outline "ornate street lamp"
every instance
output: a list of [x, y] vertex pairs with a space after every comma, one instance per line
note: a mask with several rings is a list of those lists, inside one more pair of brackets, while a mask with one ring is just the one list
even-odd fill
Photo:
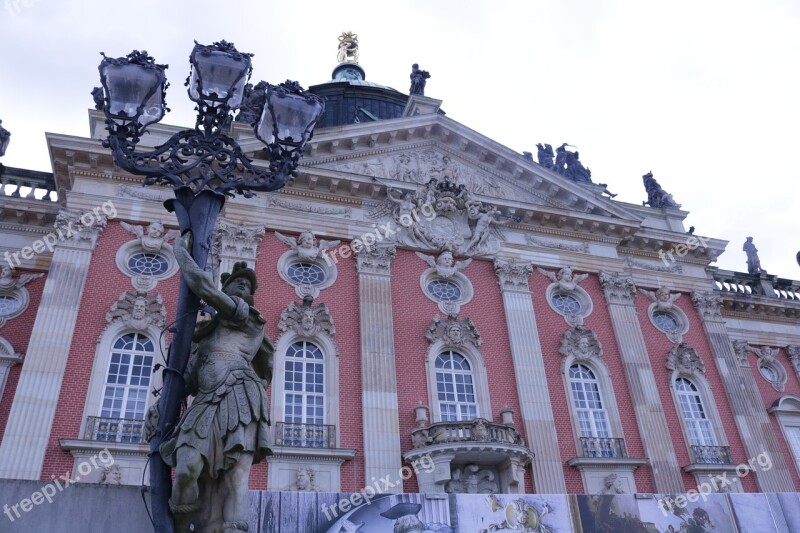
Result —
[[[190, 230], [193, 236], [191, 254], [200, 268], [205, 268], [213, 229], [226, 197], [238, 193], [250, 198], [253, 191], [274, 191], [280, 189], [295, 172], [305, 145], [312, 138], [313, 129], [324, 111], [323, 101], [294, 82], [288, 81], [277, 86], [267, 84], [266, 102], [260, 119], [254, 126], [255, 134], [267, 147], [269, 168], [258, 168], [242, 151], [238, 143], [225, 133], [233, 114], [243, 101], [244, 89], [252, 71], [250, 54], [237, 51], [232, 43], [222, 41], [209, 46], [196, 43], [190, 57], [191, 71], [186, 83], [190, 99], [198, 104], [196, 128], [178, 132], [162, 145], [149, 151], [136, 151], [137, 145], [148, 126], [161, 120], [165, 113], [166, 65], [160, 65], [144, 51], [134, 51], [124, 58], [104, 58], [99, 65], [103, 96], [96, 91], [99, 106], [103, 109], [109, 134], [103, 145], [110, 149], [118, 166], [131, 173], [144, 176], [144, 185], [167, 183], [173, 187], [176, 198], [165, 201], [165, 207], [176, 215], [182, 235]], [[151, 445], [150, 460], [153, 516], [157, 532], [173, 532], [173, 524], [168, 504], [171, 491], [171, 472], [159, 454], [159, 445], [174, 429], [185, 394], [182, 376], [187, 364], [200, 300], [181, 279], [174, 335], [169, 351], [162, 391], [158, 405], [160, 417]]]

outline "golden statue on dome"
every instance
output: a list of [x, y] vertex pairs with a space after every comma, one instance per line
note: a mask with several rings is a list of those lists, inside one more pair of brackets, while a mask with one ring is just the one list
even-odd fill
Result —
[[358, 63], [358, 57], [359, 53], [358, 46], [358, 36], [351, 31], [347, 32], [344, 32], [338, 37], [339, 41], [338, 53], [337, 54], [337, 59], [339, 63], [347, 62], [354, 63]]

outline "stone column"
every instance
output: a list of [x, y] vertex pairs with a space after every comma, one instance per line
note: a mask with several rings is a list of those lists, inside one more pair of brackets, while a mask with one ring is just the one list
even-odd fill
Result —
[[233, 221], [219, 218], [213, 236], [213, 246], [215, 254], [219, 259], [219, 275], [231, 272], [234, 264], [240, 261], [245, 261], [250, 268], [254, 268], [258, 247], [265, 233], [265, 227], [260, 224], [247, 224], [241, 221]]
[[668, 428], [663, 406], [660, 399], [646, 344], [640, 326], [634, 303], [636, 291], [632, 278], [615, 273], [600, 272], [600, 281], [606, 298], [615, 336], [622, 360], [626, 379], [632, 397], [639, 433], [652, 469], [656, 492], [663, 493], [682, 493], [684, 489], [681, 472], [673, 445], [673, 433], [680, 433], [680, 428]]
[[534, 452], [533, 475], [536, 492], [546, 494], [566, 494], [563, 466], [555, 426], [537, 325], [528, 281], [533, 266], [529, 263], [518, 263], [496, 260], [495, 269], [501, 289], [519, 398], [527, 446]]
[[709, 341], [714, 359], [733, 413], [735, 422], [748, 457], [736, 459], [746, 462], [766, 452], [770, 456], [773, 466], [770, 470], [759, 469], [757, 465], [755, 475], [761, 492], [791, 492], [795, 491], [789, 471], [752, 372], [745, 355], [744, 364], [740, 365], [721, 315], [721, 297], [713, 292], [702, 292], [694, 291], [691, 296], [701, 318], [706, 336]]
[[56, 246], [38, 310], [0, 449], [0, 478], [25, 479], [39, 479], [51, 431], [85, 282], [96, 241], [106, 223], [106, 217], [89, 212], [80, 215], [62, 210], [57, 217], [55, 225], [56, 234], [62, 238]]
[[[393, 327], [390, 266], [397, 253], [394, 246], [376, 246], [361, 249], [356, 256], [359, 279], [359, 294], [361, 345], [362, 387], [362, 406], [365, 466], [365, 483], [369, 485], [371, 478], [380, 479], [390, 474], [396, 477], [401, 466], [401, 453]], [[398, 484], [389, 491], [403, 493], [402, 484]]]

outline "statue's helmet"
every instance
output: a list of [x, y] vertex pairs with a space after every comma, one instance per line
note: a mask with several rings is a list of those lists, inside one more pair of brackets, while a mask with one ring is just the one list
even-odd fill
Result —
[[251, 295], [254, 294], [257, 288], [257, 281], [255, 271], [248, 267], [246, 262], [242, 261], [243, 262], [236, 262], [234, 265], [231, 273], [224, 273], [221, 275], [222, 287], [223, 290], [234, 280], [241, 277], [245, 277], [250, 282], [251, 288]]

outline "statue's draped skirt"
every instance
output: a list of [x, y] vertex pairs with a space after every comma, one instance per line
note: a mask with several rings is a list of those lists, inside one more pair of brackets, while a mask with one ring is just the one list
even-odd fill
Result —
[[259, 378], [251, 368], [231, 369], [219, 385], [205, 392], [201, 378], [201, 391], [197, 394], [170, 438], [161, 445], [160, 451], [165, 463], [174, 467], [177, 462], [177, 450], [182, 446], [192, 446], [202, 455], [209, 477], [216, 479], [220, 473], [229, 469], [237, 462], [241, 453], [253, 453], [253, 463], [257, 463], [270, 453], [268, 446], [268, 430], [269, 412], [266, 392]]

